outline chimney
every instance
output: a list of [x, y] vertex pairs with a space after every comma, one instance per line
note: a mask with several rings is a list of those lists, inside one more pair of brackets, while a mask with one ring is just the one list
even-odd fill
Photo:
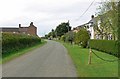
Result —
[[19, 29], [21, 26], [21, 24], [19, 24]]
[[33, 22], [31, 22], [30, 25], [31, 27], [33, 24]]
[[94, 15], [92, 15], [91, 18], [92, 20], [94, 17]]

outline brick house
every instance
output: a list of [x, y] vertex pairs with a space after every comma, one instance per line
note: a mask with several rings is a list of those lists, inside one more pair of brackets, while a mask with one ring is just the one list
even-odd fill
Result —
[[37, 27], [33, 25], [33, 23], [32, 21], [28, 27], [22, 27], [20, 23], [19, 26], [19, 28], [16, 27], [16, 28], [9, 27], [9, 28], [4, 27], [3, 29], [3, 26], [1, 32], [5, 32], [14, 33], [18, 33], [30, 35], [37, 35]]

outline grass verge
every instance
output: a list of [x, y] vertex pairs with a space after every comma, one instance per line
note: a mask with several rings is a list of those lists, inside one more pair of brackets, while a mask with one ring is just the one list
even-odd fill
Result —
[[[118, 77], [118, 61], [114, 62], [107, 62], [102, 60], [98, 58], [93, 54], [92, 55], [92, 62], [89, 66], [88, 63], [89, 49], [78, 47], [80, 46], [74, 45], [74, 46], [67, 43], [60, 42], [67, 48], [67, 49], [69, 53], [69, 54], [73, 60], [74, 63], [76, 67], [77, 73], [79, 77]], [[105, 59], [112, 60], [117, 59], [116, 57], [105, 53], [99, 51], [93, 50], [96, 54]]]
[[3, 64], [17, 57], [29, 52], [30, 51], [31, 51], [39, 47], [43, 46], [43, 45], [47, 42], [43, 40], [42, 39], [40, 44], [33, 45], [35, 46], [25, 48], [21, 50], [10, 55], [6, 57], [1, 60], [0, 59], [0, 64]]

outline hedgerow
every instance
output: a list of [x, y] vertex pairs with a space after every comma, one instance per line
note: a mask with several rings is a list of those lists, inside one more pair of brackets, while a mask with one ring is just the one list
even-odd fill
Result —
[[96, 50], [102, 51], [106, 53], [111, 54], [117, 56], [118, 56], [118, 41], [110, 40], [99, 40], [91, 39], [93, 40], [89, 40], [89, 47], [93, 48], [94, 49], [98, 49]]
[[9, 55], [22, 49], [28, 47], [30, 47], [36, 44], [41, 43], [41, 39], [37, 36], [26, 35], [24, 34], [20, 34], [6, 33], [2, 33], [2, 57], [6, 57], [4, 56]]

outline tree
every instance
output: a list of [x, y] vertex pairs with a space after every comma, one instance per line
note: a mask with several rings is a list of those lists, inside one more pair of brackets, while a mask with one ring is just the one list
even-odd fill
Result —
[[70, 42], [72, 45], [73, 40], [74, 42], [75, 33], [71, 31], [70, 31], [66, 33], [65, 36], [65, 40], [66, 42]]
[[48, 39], [48, 35], [45, 35], [45, 39]]
[[98, 32], [103, 36], [108, 36], [109, 33], [112, 33], [113, 39], [116, 40], [117, 36], [117, 31], [118, 27], [117, 29], [118, 19], [118, 2], [117, 4], [116, 0], [108, 0], [110, 1], [103, 2], [101, 3], [101, 7], [100, 5], [98, 10], [100, 11], [96, 14], [98, 14], [98, 21], [100, 21], [100, 27], [97, 28]]
[[[120, 0], [118, 3], [118, 23], [117, 28], [118, 26], [118, 32], [117, 30], [118, 34], [118, 46], [119, 48], [120, 46]], [[120, 53], [118, 53], [118, 57], [120, 58]], [[120, 49], [118, 48], [118, 52], [120, 52]]]
[[56, 31], [57, 36], [61, 36], [60, 37], [66, 33], [71, 30], [71, 28], [69, 22], [65, 23], [66, 22], [59, 24], [56, 28], [55, 33]]
[[75, 43], [79, 44], [83, 47], [85, 47], [83, 48], [87, 47], [88, 39], [89, 41], [90, 37], [89, 34], [87, 30], [83, 28], [82, 28], [78, 31], [79, 32], [75, 34]]
[[95, 30], [101, 35], [101, 39], [103, 39], [104, 36], [107, 40], [108, 39], [108, 35], [113, 32], [111, 32], [112, 28], [111, 30], [110, 25], [107, 19], [106, 20], [107, 16], [104, 14], [102, 15], [100, 15], [96, 18], [98, 18], [100, 23], [99, 22], [100, 26], [99, 27], [97, 26], [98, 27], [94, 26], [96, 27]]
[[120, 42], [120, 0], [118, 3], [118, 13], [119, 11], [118, 16], [118, 26], [117, 24], [118, 30], [118, 39]]
[[51, 32], [47, 33], [49, 34], [45, 36], [47, 36], [48, 39], [48, 37], [53, 38], [56, 36], [55, 33], [54, 29], [52, 29]]
[[54, 29], [53, 30], [52, 28], [51, 35], [54, 39], [55, 35], [56, 37]]

